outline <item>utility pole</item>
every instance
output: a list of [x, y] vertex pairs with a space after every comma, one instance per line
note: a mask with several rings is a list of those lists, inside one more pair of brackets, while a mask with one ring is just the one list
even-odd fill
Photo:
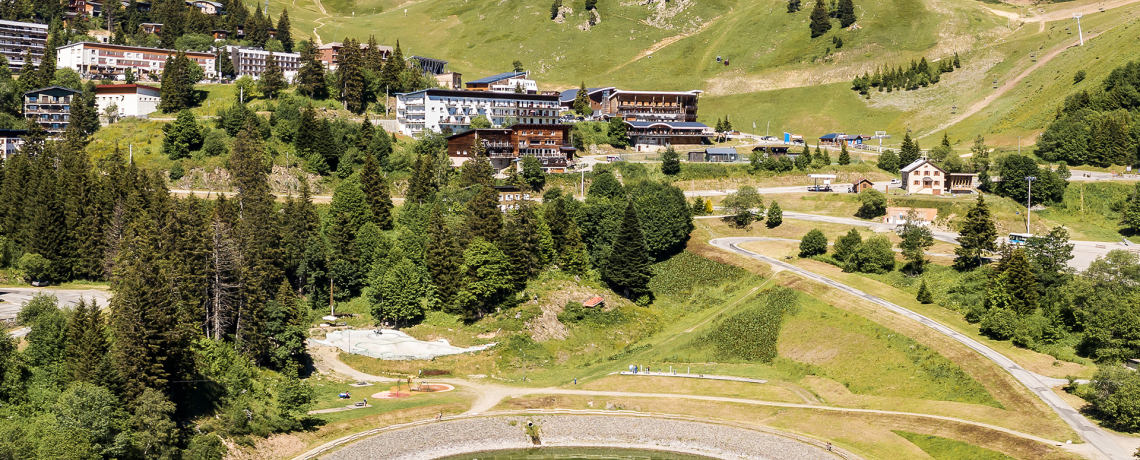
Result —
[[768, 137], [769, 136], [770, 126], [770, 119], [767, 123], [766, 132], [766, 136], [764, 137]]
[[1073, 18], [1077, 20], [1078, 24], [1078, 32], [1080, 40], [1080, 44], [1082, 47], [1084, 43], [1083, 40], [1083, 33], [1080, 24], [1080, 18], [1084, 15], [1081, 13], [1073, 13]]
[[1027, 233], [1032, 233], [1031, 228], [1031, 220], [1030, 222], [1031, 214], [1031, 191], [1032, 181], [1036, 180], [1036, 176], [1029, 176], [1025, 178], [1028, 182], [1027, 210]]

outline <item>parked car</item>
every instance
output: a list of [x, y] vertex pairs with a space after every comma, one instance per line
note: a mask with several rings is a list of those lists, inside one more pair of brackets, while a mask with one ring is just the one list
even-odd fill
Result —
[[901, 180], [899, 179], [892, 179], [890, 182], [891, 185], [901, 185]]
[[49, 286], [50, 282], [49, 281], [41, 280], [33, 280], [31, 284], [32, 286], [37, 287], [42, 287]]

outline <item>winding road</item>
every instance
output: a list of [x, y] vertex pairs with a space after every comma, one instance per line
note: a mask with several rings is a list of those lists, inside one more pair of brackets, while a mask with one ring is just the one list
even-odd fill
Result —
[[1041, 377], [1024, 369], [1008, 358], [979, 342], [929, 318], [880, 298], [794, 265], [749, 251], [738, 246], [742, 243], [761, 240], [753, 237], [734, 237], [710, 239], [710, 244], [721, 249], [765, 262], [773, 266], [792, 272], [876, 304], [909, 318], [956, 340], [994, 362], [1006, 370], [1050, 407], [1086, 441], [1107, 458], [1113, 460], [1127, 460], [1132, 458], [1131, 454], [1108, 433], [1088, 420], [1053, 392]]

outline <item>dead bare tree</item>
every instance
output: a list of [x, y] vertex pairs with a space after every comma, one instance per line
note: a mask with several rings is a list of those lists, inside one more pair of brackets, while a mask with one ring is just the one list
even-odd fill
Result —
[[223, 333], [232, 323], [231, 316], [239, 299], [240, 286], [239, 269], [241, 265], [238, 246], [233, 236], [231, 226], [215, 214], [210, 223], [210, 266], [207, 301], [204, 309], [206, 334], [217, 340], [221, 340]]

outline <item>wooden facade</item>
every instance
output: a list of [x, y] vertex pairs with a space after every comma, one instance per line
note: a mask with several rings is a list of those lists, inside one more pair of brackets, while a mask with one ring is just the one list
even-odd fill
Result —
[[448, 137], [448, 153], [453, 165], [458, 166], [472, 157], [475, 150], [475, 142], [480, 142], [486, 150], [486, 154], [496, 171], [501, 171], [516, 164], [517, 160], [529, 155], [535, 156], [542, 164], [545, 171], [558, 173], [567, 171], [572, 167], [575, 150], [570, 143], [570, 125], [550, 124], [517, 124], [509, 128], [471, 130]]

